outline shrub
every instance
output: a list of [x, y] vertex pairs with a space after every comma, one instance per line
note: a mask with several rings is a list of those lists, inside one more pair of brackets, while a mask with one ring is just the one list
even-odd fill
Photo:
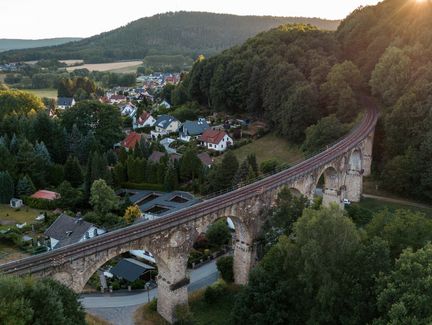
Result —
[[221, 274], [222, 279], [228, 283], [230, 283], [234, 281], [233, 262], [233, 257], [231, 256], [225, 256], [218, 259], [216, 264], [218, 270]]
[[149, 310], [156, 312], [157, 310], [157, 298], [153, 298], [148, 305]]
[[28, 196], [24, 196], [23, 199], [24, 204], [30, 207], [35, 209], [48, 210], [52, 210], [56, 208], [58, 203], [57, 200], [51, 201], [42, 199], [34, 198]]
[[220, 281], [208, 287], [207, 288], [204, 293], [204, 299], [206, 303], [211, 304], [215, 303], [218, 300], [226, 294], [227, 290], [227, 286], [224, 282]]
[[181, 304], [183, 305], [178, 305], [175, 310], [176, 320], [174, 324], [181, 325], [186, 325], [193, 324], [193, 316], [187, 304]]

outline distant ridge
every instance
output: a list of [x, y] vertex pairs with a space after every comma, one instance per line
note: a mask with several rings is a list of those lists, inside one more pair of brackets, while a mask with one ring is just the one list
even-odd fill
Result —
[[146, 56], [162, 54], [169, 55], [182, 55], [195, 58], [198, 54], [211, 55], [218, 53], [223, 50], [242, 43], [247, 39], [259, 33], [283, 24], [294, 23], [310, 24], [324, 30], [336, 30], [340, 21], [315, 18], [290, 17], [252, 16], [241, 16], [200, 12], [184, 12], [180, 12], [160, 14], [134, 21], [124, 26], [77, 42], [64, 44], [54, 47], [45, 47], [37, 49], [8, 51], [0, 54], [0, 60], [13, 61], [25, 61], [45, 59], [82, 59], [89, 63], [136, 59], [142, 59]]
[[83, 38], [65, 37], [66, 38], [61, 38], [39, 39], [35, 40], [23, 39], [0, 39], [0, 52], [4, 51], [13, 50], [27, 49], [34, 48], [59, 45], [70, 42], [74, 41], [78, 41]]

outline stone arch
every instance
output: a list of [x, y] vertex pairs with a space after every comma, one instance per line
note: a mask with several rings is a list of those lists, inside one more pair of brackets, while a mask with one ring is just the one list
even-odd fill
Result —
[[341, 183], [340, 174], [335, 167], [330, 165], [325, 167], [321, 172], [317, 180], [317, 186], [321, 179], [323, 179], [323, 186], [322, 190], [323, 200], [323, 205], [326, 206], [330, 205], [331, 203], [335, 203], [341, 206]]
[[358, 149], [356, 149], [351, 152], [349, 160], [349, 171], [356, 172], [361, 172], [363, 168], [363, 159], [361, 151]]
[[299, 197], [303, 196], [304, 194], [298, 189], [294, 187], [289, 187], [289, 190], [290, 192], [293, 196], [298, 198]]
[[[65, 268], [61, 268], [54, 273], [53, 277], [72, 289], [76, 292], [80, 293], [93, 274], [102, 267], [105, 263], [118, 256], [131, 250], [146, 250], [151, 252], [155, 259], [156, 265], [160, 268], [168, 268], [164, 260], [160, 258], [150, 245], [138, 244], [133, 245], [128, 245], [99, 252], [74, 261]], [[67, 276], [68, 274], [74, 276]]]

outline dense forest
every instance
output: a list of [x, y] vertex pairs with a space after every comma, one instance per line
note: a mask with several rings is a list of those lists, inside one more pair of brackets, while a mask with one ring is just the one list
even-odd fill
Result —
[[432, 32], [432, 8], [431, 3], [401, 0], [386, 0], [376, 6], [360, 7], [344, 20], [336, 32], [324, 32], [309, 26], [299, 25], [282, 26], [254, 37], [241, 46], [235, 47], [207, 60], [200, 58], [190, 73], [172, 95], [174, 102], [196, 101], [216, 111], [223, 110], [238, 113], [251, 113], [268, 119], [278, 133], [292, 141], [303, 145], [304, 150], [310, 153], [344, 134], [356, 117], [362, 110], [362, 97], [368, 94], [372, 95], [382, 104], [381, 119], [376, 132], [374, 170], [383, 187], [393, 192], [423, 200], [432, 199], [432, 131], [431, 97], [432, 79]]
[[143, 59], [145, 56], [159, 54], [167, 55], [180, 54], [194, 58], [200, 54], [211, 55], [238, 44], [260, 32], [288, 23], [304, 23], [311, 24], [326, 30], [335, 30], [340, 22], [315, 18], [241, 16], [196, 12], [178, 12], [157, 15], [132, 22], [127, 25], [112, 31], [71, 43], [54, 47], [46, 47], [38, 49], [11, 51], [0, 54], [0, 60], [15, 61], [22, 61], [48, 59], [82, 59], [88, 62], [105, 62], [132, 59]]
[[53, 46], [59, 45], [70, 42], [77, 41], [81, 40], [81, 38], [75, 38], [67, 37], [65, 38], [39, 39], [39, 40], [15, 39], [0, 39], [0, 52], [4, 51], [20, 49], [27, 49], [40, 47]]

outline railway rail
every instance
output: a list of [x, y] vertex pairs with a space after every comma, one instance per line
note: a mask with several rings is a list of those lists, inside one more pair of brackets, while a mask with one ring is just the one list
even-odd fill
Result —
[[20, 275], [40, 272], [49, 267], [89, 255], [133, 241], [140, 238], [173, 228], [229, 206], [278, 187], [284, 184], [301, 177], [339, 157], [355, 147], [373, 132], [378, 118], [378, 110], [371, 104], [360, 123], [351, 132], [338, 142], [316, 155], [297, 164], [292, 167], [250, 184], [209, 199], [187, 208], [172, 213], [164, 217], [151, 221], [128, 226], [82, 242], [57, 249], [49, 252], [0, 265], [0, 272]]

